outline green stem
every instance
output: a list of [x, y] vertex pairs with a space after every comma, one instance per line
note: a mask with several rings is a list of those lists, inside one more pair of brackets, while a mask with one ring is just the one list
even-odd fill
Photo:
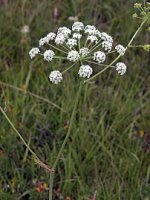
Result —
[[[119, 55], [115, 58], [117, 59], [115, 59], [105, 68], [90, 78], [83, 82], [86, 82], [84, 83], [88, 82], [98, 76], [113, 65], [121, 56], [122, 55]], [[129, 42], [126, 47], [125, 52], [131, 44], [138, 33], [141, 29], [143, 25], [144, 25], [147, 20], [147, 17], [141, 24], [134, 34]]]
[[[23, 158], [23, 163], [25, 163], [26, 162], [29, 150], [27, 147], [24, 155]], [[28, 142], [28, 146], [30, 146], [31, 141], [32, 131], [29, 136]]]
[[104, 64], [100, 64], [90, 60], [85, 59], [84, 61], [91, 63], [96, 65], [101, 66], [107, 67], [109, 65]]
[[63, 71], [62, 70], [62, 74], [63, 74], [72, 68], [77, 62], [75, 62], [75, 63]]
[[64, 52], [62, 53], [69, 54], [67, 52], [54, 46], [48, 43], [48, 45], [59, 51]]
[[70, 51], [70, 48], [67, 46], [61, 45], [65, 50]]
[[92, 77], [84, 81], [84, 83], [88, 82], [92, 79], [93, 79], [104, 72], [105, 71], [111, 66], [108, 66], [106, 67], [102, 70], [96, 74]]
[[[70, 135], [72, 128], [74, 120], [76, 113], [77, 107], [79, 102], [79, 98], [82, 90], [83, 85], [83, 81], [81, 81], [80, 84], [77, 95], [75, 101], [73, 110], [71, 116], [69, 127], [65, 138], [61, 147], [54, 163], [52, 168], [55, 170], [56, 167], [63, 151], [66, 144]], [[50, 178], [49, 193], [49, 200], [52, 200], [52, 196], [53, 184], [54, 174], [52, 173], [50, 173]]]
[[[25, 83], [25, 90], [29, 89], [28, 88], [28, 87], [30, 80], [32, 72], [32, 64], [31, 66], [30, 64], [28, 73]], [[23, 123], [25, 116], [26, 112], [25, 114], [25, 109], [23, 109], [22, 118], [22, 123]], [[26, 98], [26, 97], [25, 93], [23, 96], [22, 105], [24, 106]]]
[[101, 39], [98, 43], [91, 48], [89, 54], [91, 53], [100, 46], [101, 46], [102, 42], [101, 44]]
[[66, 57], [56, 56], [53, 58], [60, 59], [68, 59]]
[[2, 85], [13, 89], [24, 93], [34, 97], [47, 103], [52, 105], [63, 112], [66, 112], [62, 109], [64, 108], [62, 108], [56, 104], [43, 97], [38, 95], [31, 92], [18, 87], [16, 87], [7, 83], [0, 81], [0, 85]]
[[80, 84], [76, 98], [73, 110], [71, 117], [71, 118], [67, 134], [66, 135], [65, 139], [61, 147], [61, 149], [60, 149], [56, 159], [53, 165], [53, 169], [55, 169], [57, 164], [59, 160], [63, 150], [67, 142], [71, 132], [72, 127], [76, 112], [77, 106], [78, 104], [81, 91], [82, 89], [83, 83], [81, 80]]
[[29, 151], [35, 158], [39, 159], [37, 156], [29, 146], [21, 135], [15, 127], [7, 115], [4, 111], [0, 105], [0, 110], [6, 119], [9, 123], [13, 129], [17, 134], [26, 147]]
[[147, 20], [147, 17], [141, 24], [137, 30], [134, 34], [131, 39], [127, 45], [126, 49], [130, 46], [136, 36], [141, 29], [143, 25], [144, 25]]

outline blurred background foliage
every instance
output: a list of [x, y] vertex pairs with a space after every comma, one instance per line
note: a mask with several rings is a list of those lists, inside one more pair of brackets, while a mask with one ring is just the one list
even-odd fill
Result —
[[[47, 78], [52, 69], [66, 68], [69, 63], [61, 62], [45, 63], [38, 58], [31, 62], [28, 55], [29, 49], [38, 44], [38, 40], [50, 31], [56, 31], [59, 26], [71, 26], [76, 19], [87, 24], [96, 25], [99, 30], [111, 34], [114, 40], [114, 44], [119, 43], [126, 45], [140, 24], [138, 20], [132, 18], [134, 0], [87, 0], [14, 0], [0, 0], [0, 103], [18, 130], [41, 159], [50, 165], [54, 162], [67, 130], [74, 101], [79, 84], [79, 79], [77, 75], [78, 67], [66, 74], [63, 82], [59, 85], [52, 85]], [[150, 194], [150, 129], [149, 88], [150, 84], [149, 73], [149, 53], [139, 48], [135, 49], [130, 48], [123, 59], [128, 67], [127, 74], [121, 77], [114, 71], [109, 71], [103, 74], [96, 80], [90, 84], [85, 85], [78, 108], [78, 112], [71, 135], [62, 156], [57, 169], [54, 184], [54, 200], [93, 200], [96, 192], [96, 200], [150, 200]], [[48, 182], [49, 174], [42, 169], [31, 160], [29, 154], [4, 117], [0, 113], [0, 200], [27, 200], [48, 199]], [[134, 44], [141, 45], [149, 43], [149, 34], [145, 27], [136, 38]], [[20, 32], [24, 25], [28, 25], [31, 31], [25, 35]], [[54, 106], [52, 102], [61, 107], [63, 111]], [[35, 96], [24, 91], [28, 91], [40, 96]]]

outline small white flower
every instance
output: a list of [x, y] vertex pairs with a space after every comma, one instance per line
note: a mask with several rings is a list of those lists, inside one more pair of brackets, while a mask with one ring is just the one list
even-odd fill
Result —
[[49, 76], [49, 79], [52, 83], [57, 84], [62, 81], [63, 78], [61, 73], [59, 72], [61, 71], [56, 70], [54, 71], [52, 71]]
[[69, 61], [74, 61], [72, 62], [78, 61], [80, 57], [78, 52], [73, 50], [69, 52], [67, 58]]
[[21, 30], [22, 35], [23, 34], [26, 34], [30, 32], [30, 29], [28, 25], [24, 25]]
[[96, 35], [100, 38], [101, 38], [101, 34], [99, 30], [96, 30], [95, 32], [95, 36]]
[[44, 53], [44, 60], [48, 61], [48, 62], [52, 60], [55, 54], [52, 50], [46, 50]]
[[80, 77], [86, 78], [87, 77], [88, 78], [92, 75], [93, 71], [93, 69], [88, 65], [82, 65], [80, 68], [78, 73]]
[[53, 40], [54, 40], [54, 39], [56, 36], [56, 34], [52, 32], [51, 32], [46, 36], [48, 40], [48, 41]]
[[105, 41], [107, 41], [111, 43], [113, 43], [113, 38], [111, 36], [104, 32], [101, 33], [101, 38]]
[[39, 42], [39, 47], [40, 47], [49, 42], [48, 38], [46, 37], [44, 37], [40, 39]]
[[93, 42], [97, 43], [98, 42], [98, 38], [94, 35], [89, 35], [87, 38], [87, 40], [90, 40], [93, 44]]
[[78, 39], [79, 39], [83, 36], [81, 34], [77, 33], [73, 33], [73, 38]]
[[105, 61], [106, 57], [105, 53], [100, 51], [98, 51], [94, 53], [93, 60], [97, 61], [99, 63], [103, 63]]
[[111, 43], [107, 41], [103, 41], [102, 43], [102, 47], [107, 51], [110, 52], [112, 48], [112, 43]]
[[58, 45], [60, 45], [61, 43], [61, 45], [65, 42], [65, 38], [63, 34], [59, 33], [56, 37], [55, 39], [55, 43]]
[[84, 48], [84, 47], [80, 49], [79, 52], [82, 57], [84, 57], [88, 55], [89, 51], [89, 49], [88, 48]]
[[120, 62], [116, 64], [116, 69], [120, 75], [122, 75], [126, 73], [126, 71], [127, 67], [124, 63]]
[[58, 33], [56, 34], [63, 34], [65, 38], [68, 38], [69, 34], [71, 34], [71, 30], [69, 28], [65, 27], [61, 27], [58, 29]]
[[115, 48], [118, 54], [119, 53], [120, 55], [124, 55], [125, 53], [125, 49], [122, 45], [118, 44], [119, 45], [115, 46]]
[[32, 48], [29, 52], [30, 57], [31, 59], [35, 57], [40, 51], [39, 48]]
[[69, 15], [68, 20], [76, 22], [77, 20], [78, 22], [78, 16], [70, 16]]
[[68, 48], [71, 48], [77, 45], [77, 40], [75, 39], [67, 39], [69, 40], [65, 43], [70, 47]]
[[72, 30], [74, 31], [78, 31], [78, 32], [84, 29], [84, 26], [82, 22], [74, 22], [74, 24], [72, 26]]
[[87, 25], [85, 28], [85, 33], [88, 33], [90, 35], [94, 35], [96, 30], [95, 26]]

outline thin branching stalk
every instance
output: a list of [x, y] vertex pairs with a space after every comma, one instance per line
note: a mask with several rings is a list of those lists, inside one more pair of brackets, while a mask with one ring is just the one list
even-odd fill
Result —
[[50, 173], [53, 173], [54, 172], [53, 168], [50, 167], [46, 164], [42, 162], [36, 154], [30, 147], [26, 142], [22, 136], [11, 121], [1, 106], [0, 107], [0, 111], [1, 111], [3, 115], [9, 123], [18, 136], [26, 147], [31, 154], [33, 159], [35, 162], [36, 163], [41, 167], [43, 168]]
[[[122, 55], [118, 55], [108, 66], [101, 71], [96, 74], [90, 78], [83, 82], [86, 83], [92, 80], [96, 77], [100, 75], [101, 73], [105, 71], [113, 65], [121, 56]], [[135, 37], [136, 37], [138, 33], [141, 29], [147, 20], [147, 17], [141, 24], [134, 34], [129, 42], [126, 47], [125, 51], [126, 51], [133, 41]]]
[[48, 45], [57, 50], [63, 53], [68, 54], [67, 52], [52, 45], [48, 43]]
[[73, 63], [70, 67], [69, 67], [63, 71], [62, 70], [62, 74], [63, 74], [69, 70], [73, 67], [74, 67], [74, 65], [78, 62]]
[[6, 119], [9, 123], [13, 129], [17, 134], [23, 143], [32, 155], [37, 159], [39, 158], [37, 156], [30, 147], [26, 142], [24, 139], [15, 127], [14, 125], [9, 118], [1, 106], [0, 105], [0, 110]]
[[49, 100], [43, 97], [31, 92], [26, 90], [12, 85], [4, 82], [0, 81], [0, 85], [2, 85], [6, 87], [12, 88], [13, 89], [24, 93], [34, 97], [47, 103], [50, 104], [56, 108], [62, 111], [63, 112], [65, 112], [65, 110], [56, 104]]
[[[83, 81], [81, 81], [79, 87], [75, 101], [73, 110], [72, 112], [70, 121], [68, 130], [65, 138], [61, 147], [54, 163], [52, 168], [55, 170], [56, 167], [63, 151], [66, 144], [70, 135], [72, 128], [74, 120], [76, 113], [77, 107], [79, 102], [80, 96], [82, 89], [83, 85]], [[50, 173], [50, 177], [49, 190], [49, 200], [52, 200], [53, 185], [54, 173]]]

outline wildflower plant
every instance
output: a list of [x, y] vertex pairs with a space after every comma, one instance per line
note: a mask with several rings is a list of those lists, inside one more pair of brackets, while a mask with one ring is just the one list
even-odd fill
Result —
[[60, 83], [63, 79], [63, 73], [74, 67], [78, 68], [78, 73], [79, 77], [86, 78], [90, 78], [94, 73], [93, 65], [95, 64], [104, 67], [108, 66], [114, 68], [122, 76], [126, 71], [127, 66], [123, 63], [116, 63], [116, 65], [111, 65], [105, 64], [110, 54], [114, 53], [120, 55], [118, 56], [122, 56], [125, 54], [126, 48], [120, 44], [114, 45], [113, 42], [113, 38], [105, 32], [100, 32], [95, 26], [91, 25], [85, 25], [81, 22], [74, 22], [71, 29], [64, 27], [59, 27], [56, 33], [50, 32], [44, 37], [39, 40], [39, 47], [36, 47], [30, 50], [29, 54], [32, 60], [37, 55], [42, 56], [44, 61], [51, 62], [55, 59], [61, 59], [66, 60], [68, 67], [65, 71], [62, 71], [61, 66], [58, 66], [58, 69], [50, 72], [49, 79], [52, 83], [56, 84]]
[[[133, 18], [137, 18], [135, 19], [142, 21], [146, 24], [147, 28], [147, 31], [150, 32], [150, 3], [148, 2], [144, 2], [144, 6], [142, 3], [136, 3], [134, 4], [135, 12], [133, 15]], [[149, 52], [150, 50], [150, 44], [139, 44], [137, 45], [131, 45], [128, 47], [133, 48], [142, 48], [146, 51]]]
[[[126, 73], [127, 67], [125, 63], [119, 60], [125, 53], [128, 48], [132, 43], [134, 39], [143, 26], [146, 22], [148, 18], [144, 19], [139, 27], [131, 38], [131, 39], [125, 48], [122, 44], [116, 44], [116, 42], [113, 42], [113, 38], [108, 33], [98, 30], [95, 26], [91, 25], [85, 25], [81, 22], [74, 22], [71, 28], [65, 27], [59, 27], [56, 33], [51, 32], [46, 36], [39, 40], [39, 47], [36, 47], [30, 50], [29, 54], [32, 59], [37, 56], [41, 56], [43, 60], [47, 62], [51, 62], [51, 66], [54, 59], [60, 59], [64, 60], [68, 67], [63, 71], [60, 65], [56, 70], [50, 72], [49, 79], [52, 83], [56, 84], [60, 83], [63, 79], [63, 74], [73, 68], [77, 68], [79, 77], [81, 78], [80, 84], [78, 90], [74, 104], [73, 110], [70, 118], [69, 127], [65, 138], [59, 151], [55, 161], [52, 166], [52, 173], [50, 173], [49, 196], [49, 200], [52, 200], [53, 182], [54, 176], [54, 172], [63, 151], [66, 144], [71, 133], [77, 108], [81, 94], [82, 89], [84, 84], [92, 80], [101, 74], [105, 71], [110, 68], [116, 71], [119, 75], [123, 75]], [[109, 57], [111, 53], [116, 55], [115, 59], [108, 63]], [[95, 73], [94, 66], [96, 65], [101, 66], [100, 70]]]
[[[0, 110], [13, 129], [20, 138], [33, 157], [35, 162], [40, 166], [50, 173], [49, 196], [49, 200], [52, 200], [53, 183], [54, 175], [55, 170], [62, 153], [71, 133], [81, 93], [84, 84], [92, 80], [97, 77], [101, 74], [108, 69], [116, 70], [117, 74], [123, 75], [126, 73], [127, 67], [125, 63], [119, 60], [124, 55], [126, 51], [131, 45], [134, 39], [139, 32], [145, 24], [149, 24], [149, 18], [150, 14], [149, 4], [143, 8], [141, 4], [135, 4], [135, 8], [139, 9], [142, 12], [141, 17], [142, 21], [140, 25], [131, 38], [129, 42], [125, 47], [121, 44], [116, 44], [116, 42], [113, 42], [113, 38], [108, 33], [98, 30], [95, 26], [91, 25], [85, 25], [81, 22], [74, 22], [71, 28], [63, 27], [58, 28], [56, 33], [52, 32], [48, 33], [45, 37], [41, 38], [37, 47], [32, 48], [29, 52], [30, 59], [33, 59], [39, 55], [45, 62], [53, 64], [53, 60], [65, 60], [65, 65], [68, 67], [63, 71], [61, 66], [54, 70], [50, 70], [49, 78], [50, 82], [55, 84], [59, 84], [63, 79], [65, 73], [73, 68], [77, 68], [78, 72], [76, 74], [81, 78], [79, 81], [79, 86], [71, 115], [67, 132], [64, 140], [56, 158], [53, 164], [51, 164], [51, 167], [40, 160], [40, 159], [30, 147], [15, 127], [7, 115], [2, 107], [0, 105]], [[111, 54], [115, 54], [116, 55], [115, 59], [108, 63], [108, 59]], [[100, 70], [96, 73], [94, 69], [94, 65], [101, 66]]]

